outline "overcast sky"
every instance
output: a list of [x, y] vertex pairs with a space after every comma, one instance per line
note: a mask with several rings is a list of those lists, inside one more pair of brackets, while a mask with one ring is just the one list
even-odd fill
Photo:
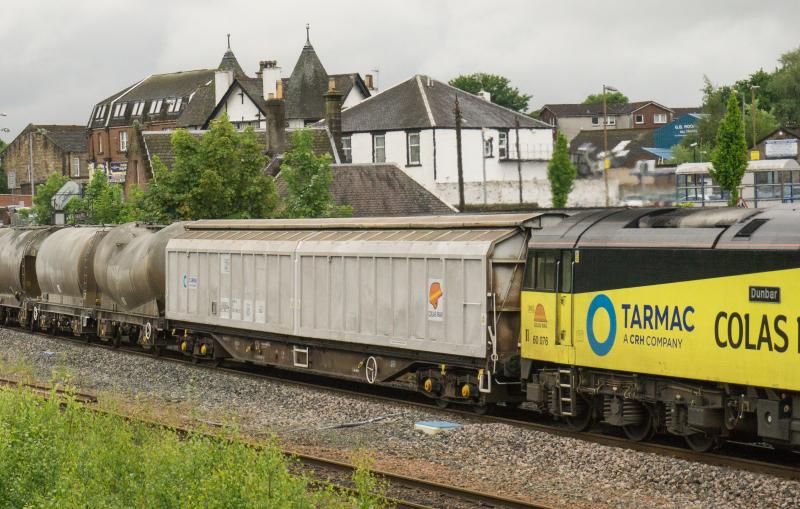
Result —
[[25, 2], [4, 2], [0, 23], [0, 93], [0, 127], [12, 130], [0, 136], [8, 142], [28, 123], [85, 124], [94, 103], [153, 73], [216, 67], [225, 49], [225, 33], [231, 33], [232, 47], [245, 71], [252, 76], [260, 60], [276, 59], [288, 76], [305, 41], [305, 22], [311, 23], [311, 41], [328, 73], [380, 71], [380, 89], [420, 72], [445, 81], [459, 74], [481, 71], [504, 75], [523, 91], [532, 95], [531, 110], [546, 103], [579, 102], [608, 82], [635, 100], [651, 99], [670, 106], [692, 106], [700, 103], [703, 74], [716, 83], [730, 83], [758, 69], [773, 70], [781, 54], [800, 45], [798, 35], [799, 0], [721, 0], [541, 1], [401, 0], [372, 2], [341, 0], [303, 1], [151, 1], [29, 0]]

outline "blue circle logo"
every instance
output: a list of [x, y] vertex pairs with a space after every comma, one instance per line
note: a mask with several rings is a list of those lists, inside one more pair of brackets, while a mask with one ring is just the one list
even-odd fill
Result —
[[[598, 294], [592, 301], [589, 307], [586, 325], [588, 340], [591, 348], [596, 355], [600, 356], [604, 356], [609, 353], [614, 344], [616, 333], [616, 315], [612, 301], [606, 294]], [[604, 309], [607, 313], [609, 317], [610, 325], [608, 336], [602, 341], [598, 341], [593, 329], [593, 323], [596, 312], [600, 309]]]

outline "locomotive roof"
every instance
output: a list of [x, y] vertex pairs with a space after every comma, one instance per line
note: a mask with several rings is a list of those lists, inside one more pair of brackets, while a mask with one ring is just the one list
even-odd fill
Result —
[[186, 229], [191, 230], [325, 230], [346, 229], [350, 230], [365, 229], [445, 229], [492, 228], [524, 227], [529, 228], [541, 228], [559, 221], [568, 215], [557, 212], [530, 212], [514, 214], [459, 214], [440, 216], [378, 217], [306, 219], [265, 219], [243, 220], [201, 220], [187, 224]]
[[790, 207], [777, 207], [766, 210], [735, 208], [706, 208], [702, 209], [660, 208], [604, 209], [580, 212], [566, 219], [554, 227], [532, 232], [530, 247], [568, 249], [585, 247], [632, 248], [654, 248], [757, 249], [800, 250], [800, 208]]

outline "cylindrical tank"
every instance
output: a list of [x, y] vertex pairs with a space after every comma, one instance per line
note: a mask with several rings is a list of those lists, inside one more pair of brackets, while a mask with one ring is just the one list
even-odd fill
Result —
[[94, 260], [94, 272], [98, 286], [104, 298], [108, 297], [121, 308], [130, 311], [146, 303], [154, 301], [163, 303], [165, 291], [165, 252], [168, 241], [184, 232], [184, 223], [176, 223], [162, 229], [156, 229], [135, 223], [129, 223], [114, 228], [99, 242]]
[[21, 229], [4, 228], [0, 230], [0, 303], [6, 305], [18, 303], [23, 296], [38, 297], [39, 291], [34, 263], [37, 252], [42, 242], [50, 232], [50, 229], [42, 228]]
[[51, 234], [41, 245], [36, 261], [36, 269], [42, 294], [47, 294], [50, 300], [57, 296], [73, 299], [83, 300], [86, 294], [95, 292], [96, 284], [93, 270], [95, 249], [97, 244], [108, 233], [108, 228], [102, 227], [78, 227], [76, 228], [63, 228]]

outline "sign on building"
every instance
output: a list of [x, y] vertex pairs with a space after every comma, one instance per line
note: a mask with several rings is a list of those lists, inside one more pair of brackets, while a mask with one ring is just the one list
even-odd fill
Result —
[[10, 189], [16, 189], [17, 185], [16, 172], [10, 172], [8, 173], [7, 174], [7, 187]]
[[775, 140], [765, 140], [765, 154], [766, 158], [795, 158], [798, 154], [798, 139], [794, 138], [789, 139]]
[[111, 182], [125, 182], [125, 178], [127, 170], [127, 162], [110, 162], [110, 170], [108, 174], [109, 180]]

